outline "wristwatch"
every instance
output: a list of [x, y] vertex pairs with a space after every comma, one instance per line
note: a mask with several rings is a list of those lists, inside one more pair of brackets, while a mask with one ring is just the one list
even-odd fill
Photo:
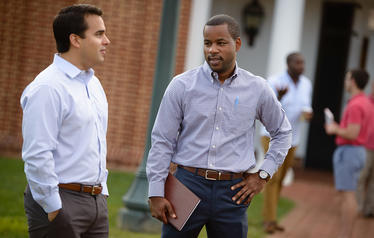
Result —
[[266, 180], [267, 183], [270, 179], [270, 176], [267, 172], [263, 170], [259, 170], [258, 173], [259, 177], [264, 180]]

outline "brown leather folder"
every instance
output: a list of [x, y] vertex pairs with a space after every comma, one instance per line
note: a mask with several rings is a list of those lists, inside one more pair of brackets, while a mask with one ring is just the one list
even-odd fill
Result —
[[172, 205], [176, 214], [177, 218], [175, 219], [168, 215], [168, 222], [174, 226], [177, 230], [181, 231], [184, 226], [191, 215], [201, 201], [199, 197], [198, 197], [177, 179], [173, 175], [169, 173], [165, 185], [165, 197]]

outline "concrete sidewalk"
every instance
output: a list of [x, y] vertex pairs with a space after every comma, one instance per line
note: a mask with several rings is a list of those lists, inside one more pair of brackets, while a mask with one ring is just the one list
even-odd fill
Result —
[[[304, 169], [295, 169], [295, 179], [291, 186], [285, 187], [282, 191], [282, 195], [294, 201], [296, 207], [279, 222], [286, 230], [283, 232], [277, 232], [266, 237], [269, 238], [337, 238], [339, 231], [339, 210], [336, 190], [334, 188], [332, 172], [302, 170]], [[359, 218], [355, 225], [354, 229], [353, 238], [374, 238], [374, 219], [369, 219]]]

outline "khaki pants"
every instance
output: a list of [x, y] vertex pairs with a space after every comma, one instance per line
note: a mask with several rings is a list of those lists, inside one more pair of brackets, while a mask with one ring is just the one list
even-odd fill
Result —
[[[295, 152], [297, 147], [291, 147], [288, 152], [283, 164], [279, 168], [278, 170], [268, 182], [265, 186], [265, 188], [263, 192], [264, 198], [263, 214], [264, 222], [276, 221], [277, 211], [277, 207], [282, 186], [282, 183], [288, 169], [292, 166]], [[261, 139], [261, 143], [263, 147], [265, 152], [267, 152], [269, 146], [270, 138], [263, 136]]]
[[367, 148], [366, 153], [366, 162], [364, 167], [360, 175], [357, 188], [357, 197], [359, 209], [364, 215], [374, 215], [374, 150], [368, 150]]

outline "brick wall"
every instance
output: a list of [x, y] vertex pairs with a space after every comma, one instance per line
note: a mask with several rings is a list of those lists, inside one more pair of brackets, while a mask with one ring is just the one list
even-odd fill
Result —
[[[57, 0], [53, 1], [43, 0], [13, 0], [0, 2], [0, 40], [1, 44], [0, 63], [0, 154], [10, 153], [20, 156], [22, 141], [21, 127], [22, 113], [19, 103], [19, 99], [24, 88], [36, 75], [51, 63], [55, 49], [55, 43], [53, 38], [52, 25], [53, 18], [61, 7], [80, 2], [91, 3], [100, 7], [104, 12], [104, 19], [111, 42], [107, 54], [105, 63], [95, 68], [96, 75], [99, 77], [106, 92], [109, 104], [109, 122], [107, 138], [108, 146], [108, 161], [111, 166], [124, 166], [131, 169], [137, 167], [142, 160], [144, 148], [152, 89], [153, 77], [158, 45], [159, 27], [161, 18], [162, 0], [145, 0], [67, 1]], [[181, 0], [181, 6], [175, 74], [183, 72], [190, 9], [190, 0]]]

